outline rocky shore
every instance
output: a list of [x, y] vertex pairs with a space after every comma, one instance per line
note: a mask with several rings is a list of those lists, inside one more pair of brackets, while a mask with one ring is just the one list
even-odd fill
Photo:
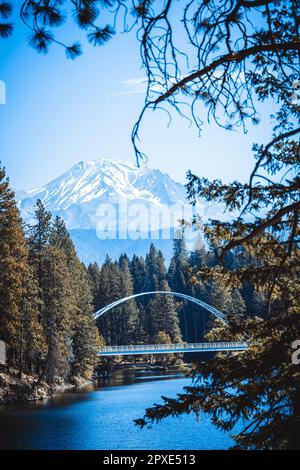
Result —
[[23, 374], [21, 379], [16, 370], [10, 370], [9, 372], [5, 371], [0, 371], [0, 404], [23, 403], [32, 401], [45, 400], [50, 398], [59, 393], [72, 389], [78, 389], [92, 384], [92, 382], [80, 377], [73, 378], [71, 383], [67, 383], [63, 382], [50, 386], [45, 382], [38, 383], [38, 379], [36, 376]]

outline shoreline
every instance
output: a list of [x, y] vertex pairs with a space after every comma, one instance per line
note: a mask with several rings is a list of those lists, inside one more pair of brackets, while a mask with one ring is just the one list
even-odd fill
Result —
[[21, 379], [18, 375], [18, 372], [13, 369], [10, 371], [0, 371], [0, 405], [7, 405], [21, 403], [26, 403], [46, 400], [66, 391], [74, 390], [83, 388], [93, 384], [94, 380], [88, 380], [81, 377], [77, 377], [72, 380], [72, 382], [63, 382], [51, 386], [45, 382], [36, 383], [38, 378], [36, 376], [23, 373]]
[[97, 381], [108, 378], [115, 371], [125, 369], [129, 369], [133, 371], [155, 371], [166, 372], [175, 369], [184, 369], [189, 364], [172, 364], [167, 365], [157, 364], [124, 362], [116, 364], [113, 367], [96, 370], [93, 379], [89, 380], [81, 377], [75, 377], [69, 382], [62, 382], [51, 386], [45, 382], [41, 382], [37, 384], [38, 377], [36, 376], [23, 373], [21, 380], [16, 369], [12, 369], [9, 371], [0, 371], [0, 406], [6, 405], [27, 403], [47, 400], [65, 392], [79, 390], [97, 384]]

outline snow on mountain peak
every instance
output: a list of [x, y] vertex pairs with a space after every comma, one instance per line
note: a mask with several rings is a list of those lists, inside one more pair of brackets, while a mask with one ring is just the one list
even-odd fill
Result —
[[34, 213], [34, 207], [37, 199], [41, 199], [45, 207], [55, 215], [63, 217], [69, 228], [95, 228], [95, 216], [98, 206], [102, 203], [108, 202], [113, 204], [125, 199], [144, 203], [157, 205], [161, 207], [169, 207], [173, 204], [185, 204], [185, 186], [175, 182], [168, 174], [163, 173], [159, 170], [151, 169], [146, 166], [138, 167], [130, 163], [105, 158], [92, 161], [82, 161], [74, 165], [70, 170], [41, 187], [26, 192], [25, 198], [23, 193], [19, 205], [24, 221], [30, 222]]

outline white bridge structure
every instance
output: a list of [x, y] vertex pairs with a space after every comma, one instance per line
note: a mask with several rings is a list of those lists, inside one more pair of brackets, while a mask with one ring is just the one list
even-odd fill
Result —
[[[207, 352], [230, 351], [242, 351], [248, 348], [248, 343], [242, 340], [237, 342], [224, 342], [188, 343], [166, 344], [149, 344], [114, 346], [104, 346], [98, 353], [99, 356], [134, 355], [157, 354], [168, 354], [194, 352]], [[93, 316], [95, 320], [97, 319], [115, 307], [129, 300], [142, 296], [157, 295], [169, 295], [187, 300], [203, 308], [209, 312], [224, 323], [227, 324], [226, 315], [217, 309], [197, 298], [181, 293], [169, 291], [151, 291], [131, 295], [117, 300], [95, 312]]]

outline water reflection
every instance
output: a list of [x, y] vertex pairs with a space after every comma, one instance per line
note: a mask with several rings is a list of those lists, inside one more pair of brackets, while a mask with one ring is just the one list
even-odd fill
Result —
[[137, 383], [137, 381], [145, 381], [164, 380], [168, 380], [176, 378], [183, 378], [184, 376], [182, 371], [178, 368], [173, 367], [167, 370], [155, 369], [151, 369], [153, 370], [123, 368], [114, 370], [111, 374], [104, 375], [97, 381], [97, 385], [99, 388], [103, 387], [111, 387], [123, 385], [128, 385]]
[[46, 402], [7, 406], [0, 409], [0, 449], [166, 449], [227, 449], [232, 443], [231, 439], [225, 434], [215, 429], [205, 415], [198, 422], [190, 415], [177, 418], [175, 427], [173, 417], [150, 429], [141, 430], [134, 425], [133, 420], [142, 416], [145, 409], [155, 402], [159, 402], [162, 395], [173, 397], [185, 386], [190, 384], [191, 380], [183, 377], [179, 370], [162, 371], [158, 370], [147, 371], [119, 369], [112, 374], [99, 380], [97, 386], [80, 391], [64, 393]]

